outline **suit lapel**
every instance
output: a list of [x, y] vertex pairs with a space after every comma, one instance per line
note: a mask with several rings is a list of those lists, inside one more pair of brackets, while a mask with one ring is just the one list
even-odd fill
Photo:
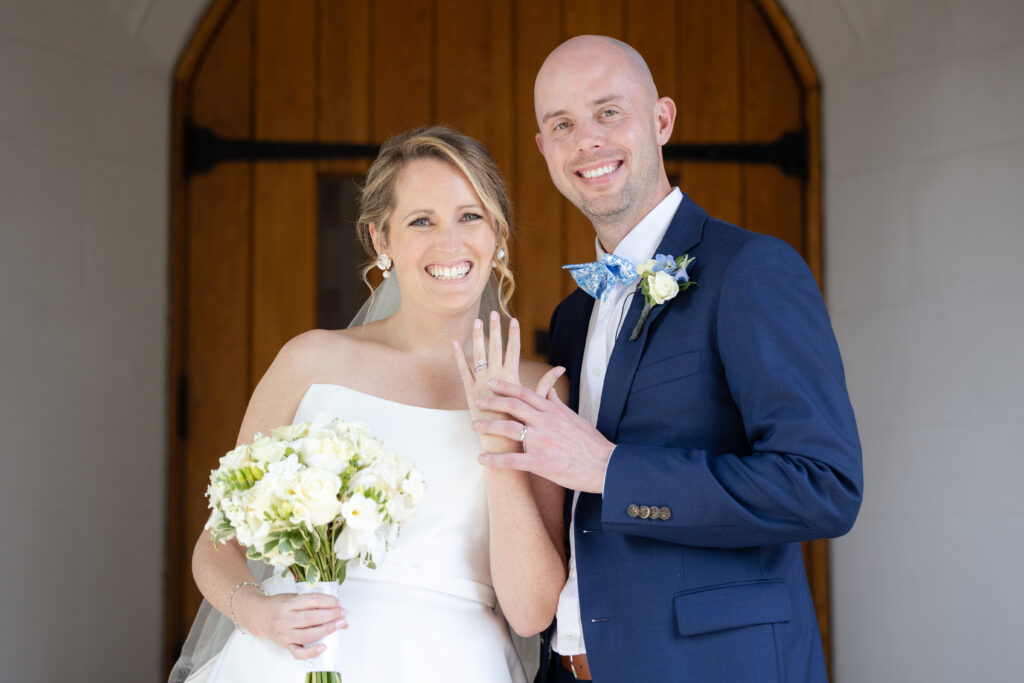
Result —
[[[643, 351], [646, 347], [647, 337], [656, 319], [672, 304], [674, 299], [653, 308], [638, 338], [633, 341], [628, 340], [640, 316], [645, 302], [643, 295], [638, 292], [632, 298], [623, 323], [619, 329], [608, 365], [601, 397], [597, 426], [599, 431], [613, 441], [617, 438], [618, 427], [633, 378]], [[707, 213], [685, 195], [655, 253], [668, 254], [678, 257], [686, 253], [699, 243]]]

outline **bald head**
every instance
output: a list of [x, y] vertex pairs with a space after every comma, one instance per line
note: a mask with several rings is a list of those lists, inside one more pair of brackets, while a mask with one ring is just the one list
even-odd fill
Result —
[[648, 65], [640, 53], [627, 43], [607, 36], [581, 35], [567, 40], [554, 49], [545, 60], [536, 77], [534, 94], [536, 113], [539, 124], [544, 114], [537, 108], [542, 91], [568, 74], [584, 70], [607, 69], [619, 73], [642, 91], [652, 104], [658, 97], [657, 89]]
[[629, 45], [609, 37], [587, 35], [572, 38], [554, 49], [544, 62], [535, 81], [534, 100], [539, 132], [535, 138], [556, 187], [591, 220], [605, 249], [610, 252], [633, 227], [671, 191], [660, 151], [671, 135], [676, 111], [672, 98], [659, 97], [650, 70], [641, 55]]

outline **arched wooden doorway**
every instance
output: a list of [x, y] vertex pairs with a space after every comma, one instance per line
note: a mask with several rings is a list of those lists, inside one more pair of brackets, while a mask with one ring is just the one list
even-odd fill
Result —
[[[596, 33], [620, 37], [643, 51], [661, 91], [675, 99], [680, 109], [673, 142], [762, 142], [798, 129], [807, 133], [807, 173], [799, 178], [762, 164], [669, 162], [669, 172], [693, 198], [713, 215], [787, 240], [804, 255], [821, 282], [820, 182], [818, 84], [813, 66], [775, 0], [491, 0], [214, 0], [184, 53], [176, 73], [173, 117], [172, 302], [169, 517], [166, 654], [174, 658], [201, 599], [190, 576], [190, 550], [208, 515], [204, 495], [210, 469], [234, 441], [249, 393], [284, 340], [317, 325], [335, 294], [323, 276], [342, 261], [317, 268], [329, 254], [340, 259], [353, 249], [323, 225], [330, 220], [331, 181], [361, 176], [368, 160], [224, 162], [205, 172], [186, 174], [186, 122], [205, 127], [220, 136], [242, 139], [377, 143], [394, 133], [425, 123], [446, 122], [486, 142], [512, 186], [521, 238], [512, 255], [518, 283], [514, 308], [528, 334], [524, 351], [536, 354], [554, 304], [574, 286], [559, 265], [593, 258], [593, 232], [583, 216], [556, 193], [534, 144], [533, 77], [547, 52], [570, 35]], [[822, 540], [805, 546], [807, 566], [827, 653], [829, 641], [827, 546]]]

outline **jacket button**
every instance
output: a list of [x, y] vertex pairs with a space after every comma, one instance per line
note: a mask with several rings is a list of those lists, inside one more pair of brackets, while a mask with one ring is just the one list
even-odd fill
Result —
[[639, 514], [640, 518], [645, 519], [649, 519], [651, 511], [649, 507], [645, 505], [639, 507]]
[[658, 520], [660, 516], [661, 511], [659, 507], [655, 506], [650, 506], [650, 520]]
[[660, 520], [666, 520], [670, 519], [671, 515], [671, 509], [667, 506], [662, 506], [660, 513]]
[[632, 504], [628, 506], [627, 511], [628, 516], [632, 518], [636, 518], [639, 514], [640, 510], [636, 504]]

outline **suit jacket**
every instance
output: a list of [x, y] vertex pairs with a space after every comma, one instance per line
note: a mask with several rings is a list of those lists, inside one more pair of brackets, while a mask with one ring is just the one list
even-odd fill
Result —
[[[594, 680], [615, 683], [642, 681], [827, 681], [821, 642], [802, 560], [800, 541], [842, 535], [852, 527], [863, 492], [860, 445], [838, 349], [817, 283], [799, 255], [781, 241], [715, 220], [685, 196], [656, 252], [696, 257], [690, 275], [698, 284], [653, 310], [637, 341], [628, 340], [645, 302], [638, 292], [628, 305], [609, 361], [596, 428], [616, 445], [607, 469], [603, 495], [581, 494], [575, 513], [575, 545], [584, 638]], [[578, 289], [560, 304], [552, 316], [550, 362], [569, 369], [572, 407], [578, 406], [580, 372], [593, 298]]]

